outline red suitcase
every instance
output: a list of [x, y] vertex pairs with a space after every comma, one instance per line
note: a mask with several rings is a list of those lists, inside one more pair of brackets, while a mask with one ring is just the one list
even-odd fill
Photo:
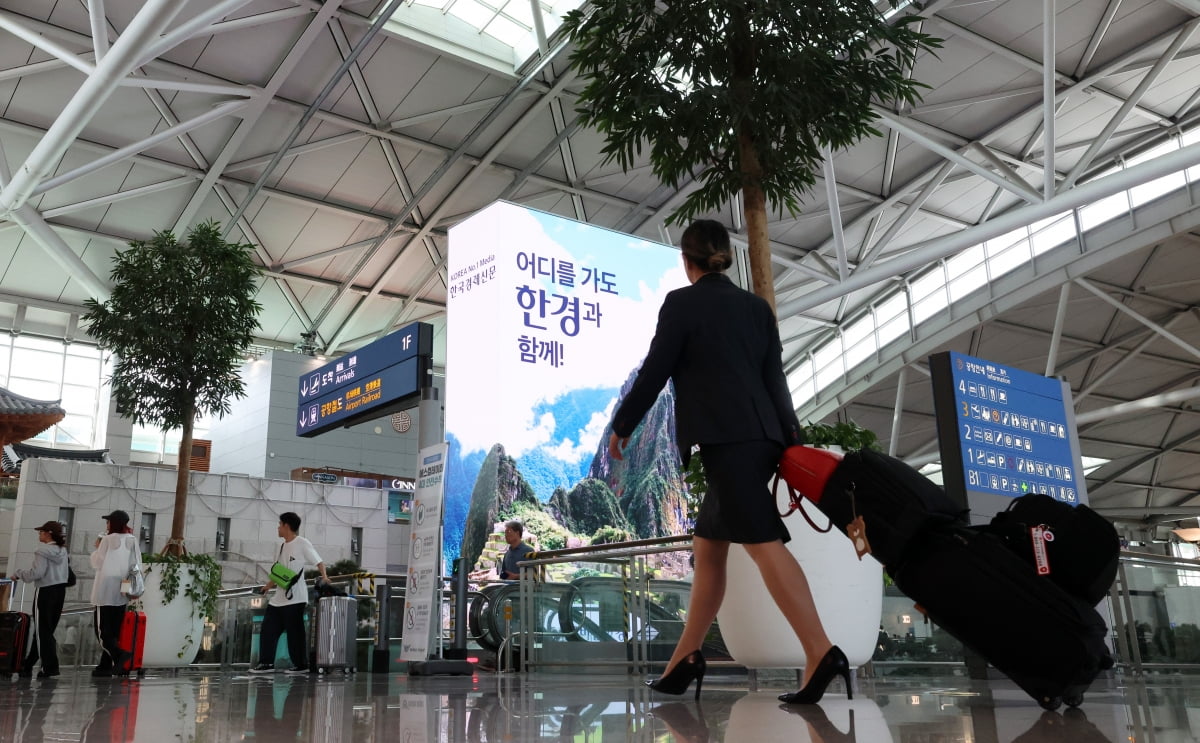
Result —
[[24, 663], [31, 644], [32, 637], [31, 630], [31, 616], [23, 612], [2, 612], [0, 616], [0, 675], [9, 675], [19, 672]]
[[119, 649], [132, 655], [114, 670], [121, 675], [126, 675], [132, 672], [140, 673], [142, 669], [145, 643], [146, 616], [144, 612], [136, 611], [127, 611], [124, 616], [118, 642]]

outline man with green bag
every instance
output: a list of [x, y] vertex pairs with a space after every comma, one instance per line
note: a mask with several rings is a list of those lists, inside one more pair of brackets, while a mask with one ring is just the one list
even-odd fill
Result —
[[259, 664], [251, 669], [250, 673], [271, 673], [275, 671], [274, 660], [280, 635], [286, 633], [289, 657], [293, 666], [285, 672], [292, 674], [305, 674], [309, 672], [307, 646], [304, 628], [304, 612], [308, 602], [307, 586], [303, 578], [306, 567], [315, 567], [323, 578], [328, 580], [325, 565], [309, 540], [298, 535], [301, 519], [295, 512], [285, 512], [279, 516], [278, 534], [283, 540], [277, 559], [269, 571], [270, 580], [261, 588], [263, 595], [275, 587], [275, 591], [268, 603], [260, 634]]

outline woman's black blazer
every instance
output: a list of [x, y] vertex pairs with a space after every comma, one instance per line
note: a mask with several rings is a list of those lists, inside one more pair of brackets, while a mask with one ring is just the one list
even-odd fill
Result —
[[669, 292], [661, 308], [655, 335], [632, 387], [614, 415], [611, 428], [619, 437], [629, 437], [669, 379], [673, 380], [676, 398], [676, 437], [682, 460], [687, 461], [693, 445], [769, 440], [785, 445], [803, 442], [782, 366], [781, 345], [775, 317], [766, 300], [735, 286], [725, 274], [708, 273], [689, 286]]

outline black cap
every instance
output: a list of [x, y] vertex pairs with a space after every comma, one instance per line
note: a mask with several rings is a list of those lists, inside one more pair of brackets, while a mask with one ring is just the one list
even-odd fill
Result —
[[109, 514], [103, 516], [103, 520], [118, 521], [127, 524], [130, 518], [128, 513], [120, 509], [116, 509]]

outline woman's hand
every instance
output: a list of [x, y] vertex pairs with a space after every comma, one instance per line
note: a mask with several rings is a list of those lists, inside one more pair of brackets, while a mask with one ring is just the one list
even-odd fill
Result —
[[619, 437], [615, 432], [611, 434], [609, 442], [609, 453], [612, 458], [618, 461], [624, 461], [622, 450], [628, 445], [629, 437]]

